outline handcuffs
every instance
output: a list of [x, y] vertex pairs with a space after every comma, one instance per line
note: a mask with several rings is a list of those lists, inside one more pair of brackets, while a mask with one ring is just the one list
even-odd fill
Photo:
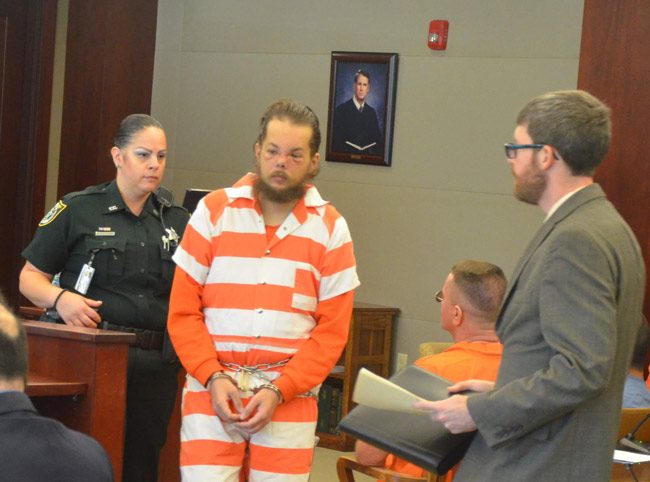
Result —
[[[220, 363], [226, 368], [236, 373], [240, 373], [238, 381], [228, 374], [223, 371], [219, 371], [212, 374], [207, 381], [205, 387], [209, 389], [211, 382], [218, 379], [227, 379], [241, 391], [249, 391], [256, 393], [261, 389], [266, 388], [272, 391], [277, 395], [281, 403], [284, 399], [281, 391], [273, 382], [270, 378], [262, 372], [283, 366], [290, 360], [286, 359], [276, 363], [267, 363], [250, 366], [245, 366], [234, 363]], [[251, 387], [251, 376], [265, 382], [255, 387]]]

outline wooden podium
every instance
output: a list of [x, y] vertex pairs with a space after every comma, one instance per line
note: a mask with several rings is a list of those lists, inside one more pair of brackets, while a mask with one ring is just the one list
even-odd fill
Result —
[[59, 420], [67, 426], [92, 436], [105, 448], [112, 463], [116, 482], [121, 482], [126, 396], [126, 383], [128, 346], [136, 341], [133, 333], [115, 332], [35, 321], [22, 321], [27, 331], [29, 354], [29, 373], [26, 391], [40, 414]]

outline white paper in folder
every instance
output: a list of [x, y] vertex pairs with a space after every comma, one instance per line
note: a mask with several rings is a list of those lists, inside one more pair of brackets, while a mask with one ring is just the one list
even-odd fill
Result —
[[428, 412], [412, 408], [412, 404], [423, 399], [408, 391], [364, 368], [359, 371], [354, 389], [352, 399], [355, 403], [373, 408], [418, 414], [424, 415], [428, 415]]

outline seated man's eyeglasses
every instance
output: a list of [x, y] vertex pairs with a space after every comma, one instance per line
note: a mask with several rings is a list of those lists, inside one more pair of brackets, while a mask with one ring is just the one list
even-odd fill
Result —
[[440, 290], [435, 293], [435, 301], [439, 303], [441, 303], [444, 299], [443, 295], [442, 290]]
[[517, 156], [517, 151], [521, 149], [538, 149], [542, 148], [546, 144], [537, 144], [539, 143], [531, 144], [519, 144], [506, 143], [504, 146], [506, 157], [509, 159], [513, 159]]

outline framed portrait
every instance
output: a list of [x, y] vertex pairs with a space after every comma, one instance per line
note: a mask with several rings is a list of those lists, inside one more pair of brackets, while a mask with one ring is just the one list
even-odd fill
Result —
[[347, 52], [332, 52], [331, 58], [330, 84], [326, 152], [326, 160], [331, 161], [386, 166], [391, 165], [398, 53]]

